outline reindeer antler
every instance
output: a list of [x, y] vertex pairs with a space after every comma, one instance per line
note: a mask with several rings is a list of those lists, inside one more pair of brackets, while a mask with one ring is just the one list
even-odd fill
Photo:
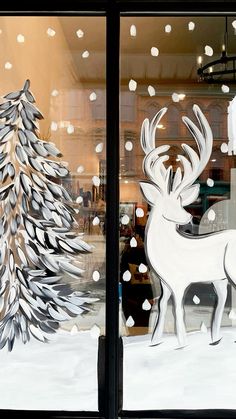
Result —
[[155, 139], [156, 129], [161, 119], [168, 109], [165, 107], [160, 110], [154, 117], [151, 122], [146, 118], [143, 122], [141, 129], [141, 135], [140, 140], [142, 148], [146, 155], [143, 161], [143, 170], [147, 177], [157, 186], [160, 191], [165, 191], [167, 187], [167, 181], [166, 177], [170, 178], [170, 170], [167, 171], [163, 163], [169, 159], [169, 156], [167, 155], [160, 156], [159, 154], [164, 153], [169, 150], [170, 146], [168, 145], [163, 145], [155, 148]]
[[146, 118], [143, 122], [141, 130], [141, 145], [146, 155], [143, 161], [143, 170], [147, 177], [156, 185], [160, 192], [172, 193], [177, 199], [181, 194], [183, 206], [187, 205], [195, 200], [199, 192], [199, 185], [192, 186], [194, 182], [203, 171], [209, 160], [212, 150], [213, 138], [211, 129], [206, 118], [198, 106], [194, 104], [193, 111], [199, 123], [200, 129], [186, 116], [181, 118], [189, 130], [196, 142], [198, 147], [199, 155], [193, 148], [186, 144], [181, 145], [187, 156], [181, 155], [177, 155], [183, 167], [183, 175], [179, 166], [177, 169], [174, 177], [172, 180], [172, 166], [165, 168], [164, 164], [169, 158], [168, 154], [159, 155], [168, 151], [170, 147], [169, 145], [163, 145], [155, 148], [155, 135], [157, 126], [163, 116], [166, 112], [168, 108], [162, 108], [154, 117], [151, 122]]
[[201, 110], [197, 105], [193, 105], [193, 111], [200, 125], [200, 129], [186, 116], [182, 117], [183, 121], [189, 130], [196, 142], [198, 147], [199, 152], [199, 156], [190, 146], [186, 144], [182, 144], [182, 148], [186, 153], [189, 159], [182, 155], [178, 155], [178, 157], [183, 166], [184, 172], [183, 179], [179, 168], [177, 169], [173, 183], [173, 192], [178, 195], [186, 189], [190, 187], [202, 172], [207, 164], [211, 155], [212, 150], [213, 138], [212, 132], [208, 122]]

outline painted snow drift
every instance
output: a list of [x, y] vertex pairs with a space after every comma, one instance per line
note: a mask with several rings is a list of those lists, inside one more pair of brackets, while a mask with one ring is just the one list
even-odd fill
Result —
[[16, 337], [25, 343], [33, 337], [43, 342], [47, 342], [51, 334], [55, 333], [61, 321], [65, 321], [86, 311], [90, 300], [87, 295], [77, 292], [73, 292], [67, 284], [63, 282], [63, 276], [67, 275], [80, 278], [83, 273], [78, 256], [91, 251], [91, 247], [72, 231], [75, 221], [73, 214], [74, 210], [67, 204], [71, 199], [66, 190], [56, 180], [68, 175], [68, 170], [58, 159], [62, 155], [54, 144], [40, 139], [37, 121], [44, 117], [34, 105], [35, 100], [29, 89], [30, 83], [28, 79], [24, 85], [23, 89], [6, 95], [3, 102], [0, 106], [0, 204], [1, 208], [0, 233], [0, 350], [7, 344], [11, 352]]
[[168, 299], [172, 294], [174, 302], [175, 324], [179, 346], [184, 347], [186, 343], [183, 302], [185, 292], [191, 283], [213, 283], [217, 296], [217, 305], [214, 313], [211, 330], [212, 344], [217, 344], [221, 340], [220, 329], [222, 316], [227, 295], [228, 278], [236, 287], [236, 230], [229, 230], [196, 236], [184, 233], [177, 228], [190, 222], [192, 217], [184, 208], [196, 200], [199, 194], [200, 187], [198, 183], [194, 183], [207, 165], [212, 151], [213, 138], [211, 129], [207, 120], [199, 107], [194, 105], [193, 110], [199, 125], [199, 127], [184, 115], [182, 119], [197, 144], [198, 154], [193, 148], [186, 144], [181, 144], [185, 155], [177, 155], [183, 170], [179, 166], [174, 174], [172, 166], [166, 167], [164, 163], [169, 159], [168, 152], [170, 145], [155, 146], [155, 132], [160, 120], [168, 108], [161, 109], [155, 116], [151, 122], [147, 119], [143, 121], [141, 132], [141, 145], [146, 155], [143, 162], [143, 170], [149, 181], [140, 181], [140, 186], [145, 199], [151, 206], [151, 210], [146, 228], [145, 249], [150, 266], [161, 280], [162, 294], [159, 304], [159, 311], [155, 323], [151, 341], [151, 345], [161, 344]]

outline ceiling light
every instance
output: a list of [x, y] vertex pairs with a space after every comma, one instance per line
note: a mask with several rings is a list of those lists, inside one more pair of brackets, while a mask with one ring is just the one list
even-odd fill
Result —
[[199, 67], [197, 71], [200, 78], [200, 81], [204, 81], [208, 83], [221, 83], [219, 84], [226, 83], [236, 83], [236, 56], [228, 56], [227, 52], [228, 42], [228, 27], [227, 16], [225, 19], [225, 25], [224, 42], [222, 46], [221, 56], [217, 59], [204, 65], [203, 64], [202, 56], [198, 57], [198, 63]]

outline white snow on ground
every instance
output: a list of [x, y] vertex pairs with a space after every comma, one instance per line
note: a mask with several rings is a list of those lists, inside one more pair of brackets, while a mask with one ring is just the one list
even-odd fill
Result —
[[221, 328], [223, 338], [217, 346], [210, 346], [210, 335], [199, 332], [192, 332], [188, 334], [188, 346], [177, 350], [177, 338], [173, 335], [164, 336], [163, 342], [160, 346], [150, 347], [150, 335], [124, 337], [124, 400], [123, 409], [128, 410], [163, 409], [236, 409], [236, 342], [236, 328]]
[[[124, 349], [124, 400], [123, 409], [128, 410], [167, 409], [236, 409], [236, 342], [236, 327], [222, 327], [222, 340], [217, 346], [210, 346], [210, 333], [194, 332], [188, 333], [188, 346], [182, 349], [178, 349], [176, 336], [172, 334], [166, 334], [161, 345], [153, 347], [149, 347], [151, 335], [123, 337]], [[72, 334], [64, 330], [59, 332], [49, 344], [44, 344], [33, 340], [25, 345], [17, 342], [13, 352], [9, 353], [4, 349], [0, 351], [0, 409], [24, 409], [97, 411], [97, 361], [98, 343], [97, 339], [92, 338], [89, 331], [82, 331]]]
[[64, 331], [59, 331], [51, 342], [47, 344], [41, 343], [33, 339], [27, 345], [17, 342], [11, 353], [4, 349], [0, 351], [0, 409], [15, 409], [34, 410], [38, 409], [47, 410], [85, 410], [96, 411], [98, 407], [97, 400], [97, 363], [98, 343], [97, 339], [92, 338], [89, 331], [77, 333], [73, 335]]

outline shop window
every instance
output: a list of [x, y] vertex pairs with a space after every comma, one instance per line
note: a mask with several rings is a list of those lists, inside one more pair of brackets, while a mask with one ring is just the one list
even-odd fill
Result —
[[[120, 180], [122, 216], [121, 223], [121, 272], [123, 319], [120, 327], [124, 344], [124, 391], [123, 406], [125, 410], [205, 409], [227, 409], [236, 407], [233, 397], [229, 397], [230, 386], [234, 386], [232, 371], [233, 359], [225, 361], [213, 350], [234, 351], [235, 320], [234, 314], [236, 310], [235, 285], [227, 284], [228, 273], [220, 270], [223, 265], [226, 269], [224, 247], [220, 250], [220, 242], [230, 233], [220, 231], [236, 227], [235, 209], [235, 157], [228, 155], [227, 114], [226, 108], [235, 95], [234, 80], [229, 78], [226, 82], [208, 83], [199, 77], [198, 70], [212, 60], [211, 53], [215, 59], [221, 56], [222, 37], [225, 32], [225, 17], [191, 17], [124, 16], [121, 20], [121, 90], [127, 87], [125, 80], [137, 81], [134, 93], [135, 119], [129, 129], [136, 131], [138, 147], [122, 155], [123, 145], [121, 137], [122, 165], [132, 161], [134, 165], [134, 176], [131, 184], [124, 185], [122, 174]], [[235, 49], [233, 21], [230, 17], [228, 21], [228, 34], [231, 47]], [[136, 28], [138, 36], [127, 36], [132, 25]], [[121, 133], [128, 128], [121, 118]], [[209, 385], [217, 389], [217, 396], [209, 391]], [[142, 397], [144, 381], [147, 398]], [[223, 366], [219, 377], [218, 364]], [[159, 112], [158, 123], [155, 116]], [[221, 278], [219, 288], [217, 278]]]
[[[94, 17], [59, 16], [0, 16], [2, 51], [1, 92], [0, 118], [3, 135], [11, 133], [1, 144], [1, 152], [7, 149], [7, 161], [1, 160], [2, 166], [9, 169], [1, 179], [1, 208], [0, 220], [1, 236], [1, 272], [5, 271], [6, 278], [1, 274], [0, 366], [2, 373], [0, 381], [1, 394], [0, 409], [43, 411], [89, 411], [98, 412], [98, 342], [100, 334], [105, 334], [105, 201], [104, 184], [106, 165], [105, 107], [104, 102], [106, 88], [105, 67], [105, 17]], [[102, 89], [97, 91], [97, 74], [88, 56], [96, 60], [98, 52], [101, 66], [99, 82]], [[97, 139], [104, 146], [103, 150], [95, 148]], [[91, 113], [92, 103], [97, 101], [95, 111]], [[87, 40], [78, 37], [84, 31]], [[99, 45], [93, 45], [99, 33]], [[92, 50], [85, 52], [93, 44]], [[96, 140], [90, 132], [95, 132]]]

